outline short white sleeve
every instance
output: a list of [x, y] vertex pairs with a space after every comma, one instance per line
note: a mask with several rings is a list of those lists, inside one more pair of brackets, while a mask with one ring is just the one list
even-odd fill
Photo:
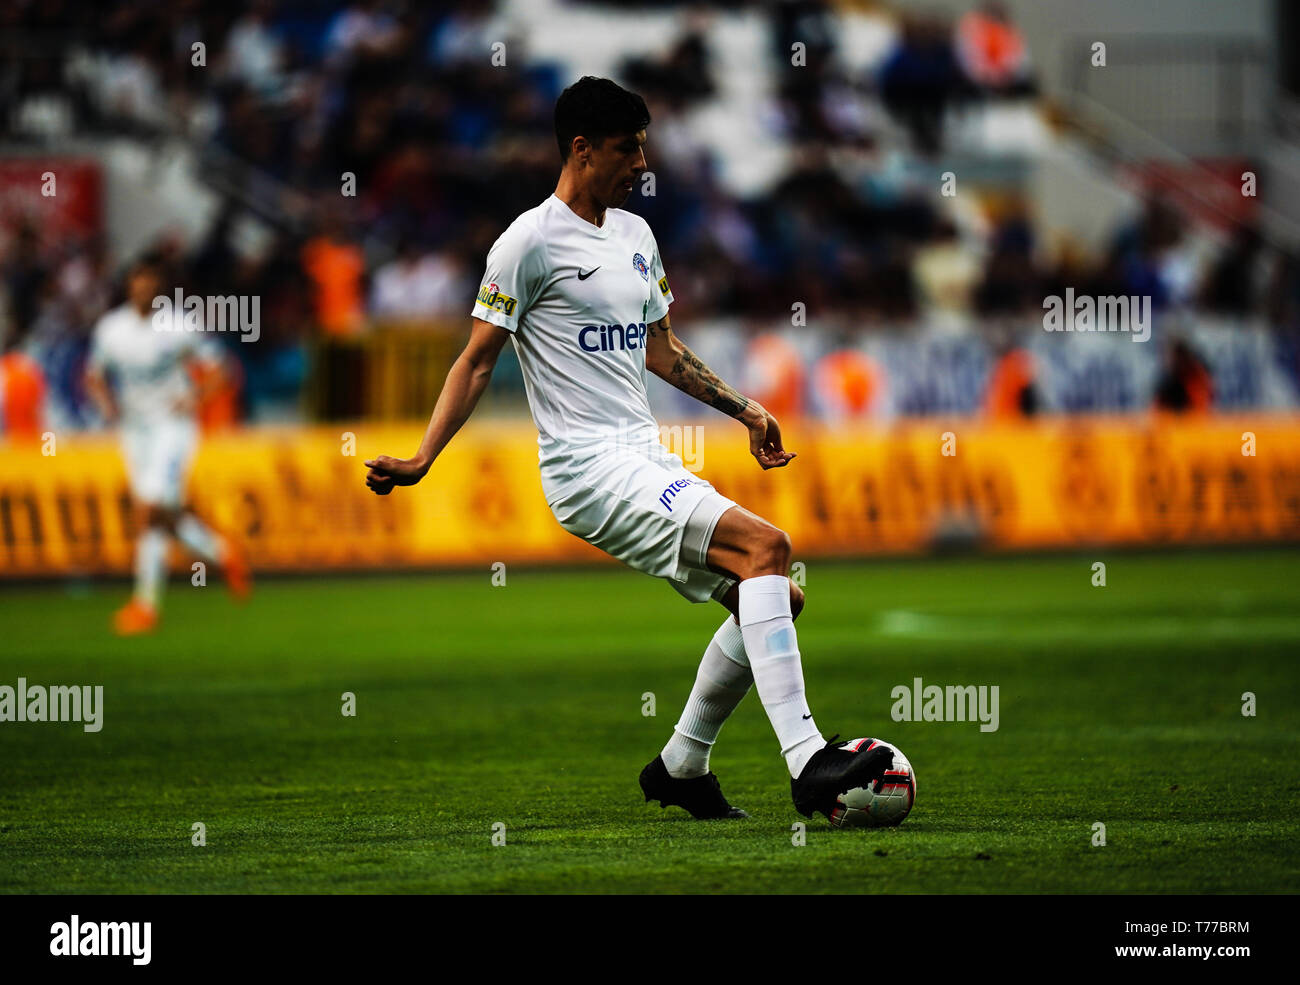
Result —
[[515, 222], [500, 236], [489, 251], [485, 274], [473, 307], [472, 316], [515, 333], [522, 317], [540, 293], [545, 281], [547, 261], [546, 246], [537, 230], [528, 222]]
[[651, 265], [651, 276], [654, 284], [652, 288], [650, 304], [646, 316], [647, 322], [653, 322], [663, 318], [668, 313], [669, 307], [674, 299], [669, 286], [658, 248], [656, 243]]

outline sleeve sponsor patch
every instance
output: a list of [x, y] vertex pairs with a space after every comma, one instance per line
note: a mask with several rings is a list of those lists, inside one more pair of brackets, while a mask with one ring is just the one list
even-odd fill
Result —
[[513, 315], [518, 300], [500, 292], [496, 283], [482, 285], [476, 299], [477, 303], [492, 309], [501, 311], [508, 316]]
[[662, 295], [667, 296], [670, 292], [668, 282], [666, 276], [658, 280], [658, 285]]

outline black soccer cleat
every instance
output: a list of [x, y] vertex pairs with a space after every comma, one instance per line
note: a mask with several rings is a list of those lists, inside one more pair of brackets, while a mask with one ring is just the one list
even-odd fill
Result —
[[686, 779], [673, 778], [668, 772], [660, 755], [644, 768], [640, 775], [639, 783], [647, 801], [658, 800], [663, 808], [670, 806], [681, 806], [697, 819], [741, 819], [749, 816], [744, 810], [731, 806], [722, 794], [716, 775], [710, 772], [703, 776]]
[[830, 818], [839, 795], [857, 787], [865, 787], [882, 778], [893, 762], [892, 750], [883, 744], [855, 752], [842, 749], [850, 740], [838, 740], [838, 734], [808, 760], [798, 778], [790, 780], [792, 796], [797, 812], [810, 819], [814, 812], [821, 812]]

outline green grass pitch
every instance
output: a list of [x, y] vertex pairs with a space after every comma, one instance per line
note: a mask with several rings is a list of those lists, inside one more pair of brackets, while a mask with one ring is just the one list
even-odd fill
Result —
[[[578, 571], [509, 570], [505, 587], [493, 587], [490, 571], [440, 576], [266, 580], [242, 609], [216, 588], [171, 584], [162, 629], [149, 639], [115, 640], [106, 629], [124, 585], [6, 587], [0, 600], [0, 684], [104, 684], [104, 730], [89, 735], [77, 724], [0, 723], [0, 889], [11, 892], [1081, 892], [1295, 892], [1300, 889], [1300, 663], [1300, 553], [1280, 551], [1107, 555], [1107, 587], [1092, 587], [1091, 557], [970, 558], [807, 565], [808, 604], [798, 624], [811, 705], [824, 732], [885, 737], [905, 750], [917, 770], [919, 797], [911, 817], [898, 829], [834, 831], [819, 815], [796, 847], [787, 774], [755, 693], [724, 728], [712, 762], [730, 799], [753, 814], [746, 822], [703, 822], [642, 802], [636, 775], [667, 739], [722, 608], [687, 604], [665, 585], [618, 567]], [[918, 677], [926, 683], [999, 685], [1000, 729], [983, 734], [975, 723], [894, 723], [889, 691]], [[342, 692], [356, 694], [356, 717], [341, 715]], [[1242, 692], [1256, 694], [1257, 715], [1242, 716]], [[206, 848], [191, 845], [193, 823], [206, 825]], [[644, 693], [655, 694], [657, 716], [642, 715]], [[1106, 825], [1106, 846], [1093, 846], [1095, 821]], [[491, 843], [495, 823], [505, 824], [505, 846]]]

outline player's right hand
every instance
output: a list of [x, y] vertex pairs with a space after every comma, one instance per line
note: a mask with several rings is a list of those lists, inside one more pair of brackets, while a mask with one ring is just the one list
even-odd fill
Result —
[[365, 461], [365, 465], [369, 468], [365, 481], [367, 486], [378, 495], [387, 495], [396, 486], [407, 486], [417, 484], [428, 471], [413, 459], [403, 460], [387, 456], [380, 456], [375, 459]]

